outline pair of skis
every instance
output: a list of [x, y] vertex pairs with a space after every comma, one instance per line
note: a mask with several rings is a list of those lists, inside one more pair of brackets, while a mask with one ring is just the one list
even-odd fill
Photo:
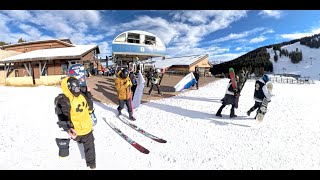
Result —
[[[131, 145], [139, 151], [145, 154], [148, 154], [150, 151], [133, 140], [125, 134], [118, 128], [112, 123], [110, 121], [108, 122], [104, 116], [103, 119], [118, 135], [119, 135], [124, 139]], [[157, 142], [162, 143], [166, 143], [167, 141], [158, 137], [155, 136], [149, 133], [138, 127], [134, 124], [125, 119], [121, 118], [120, 116], [124, 117], [121, 115], [120, 114], [119, 118], [121, 121], [130, 127], [149, 138]]]

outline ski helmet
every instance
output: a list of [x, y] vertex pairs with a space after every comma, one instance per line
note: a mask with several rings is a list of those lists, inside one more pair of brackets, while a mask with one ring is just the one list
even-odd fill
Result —
[[265, 82], [268, 82], [270, 80], [268, 75], [264, 74], [262, 78]]
[[68, 88], [73, 95], [77, 97], [79, 96], [81, 92], [80, 89], [80, 84], [79, 80], [73, 77], [71, 77], [67, 80], [67, 84]]
[[121, 69], [120, 77], [123, 78], [127, 78], [129, 74], [128, 70], [127, 69], [123, 69], [122, 71]]

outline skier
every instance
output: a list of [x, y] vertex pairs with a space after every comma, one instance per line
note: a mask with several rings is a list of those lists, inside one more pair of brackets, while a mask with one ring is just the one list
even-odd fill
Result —
[[151, 94], [151, 92], [154, 86], [156, 86], [158, 91], [158, 94], [162, 96], [163, 95], [160, 91], [159, 82], [160, 82], [161, 74], [160, 76], [161, 72], [160, 69], [156, 69], [156, 71], [153, 76], [152, 78], [151, 76], [151, 87], [148, 93], [150, 96]]
[[92, 128], [93, 125], [90, 116], [93, 110], [93, 103], [91, 99], [81, 92], [80, 88], [80, 84], [79, 80], [73, 77], [67, 77], [62, 80], [61, 85], [62, 90], [64, 94], [59, 94], [55, 99], [55, 111], [58, 117], [58, 124], [60, 128], [61, 128], [69, 134], [71, 138], [79, 143], [83, 143], [84, 147], [86, 163], [91, 169], [96, 169], [96, 160], [95, 151], [94, 138]]
[[[233, 89], [232, 87], [232, 83], [230, 79], [228, 86], [227, 87], [226, 93], [224, 97], [221, 101], [222, 101], [222, 104], [218, 111], [217, 110], [216, 116], [222, 117], [221, 113], [223, 109], [226, 105], [232, 105], [230, 112], [230, 118], [237, 117], [237, 114], [236, 116], [234, 110], [235, 106], [235, 102], [238, 91], [237, 87], [236, 89]], [[237, 83], [239, 81], [239, 77], [237, 76], [236, 75], [236, 79]]]
[[[258, 112], [262, 104], [262, 102], [265, 96], [270, 103], [271, 101], [272, 94], [268, 91], [266, 84], [269, 80], [270, 80], [268, 75], [264, 74], [261, 79], [256, 80], [255, 85], [254, 98], [255, 102], [254, 106], [249, 109], [249, 111], [247, 111], [247, 115], [250, 116], [251, 112], [252, 112], [258, 108], [257, 112]], [[256, 113], [256, 115], [255, 118], [257, 115]]]
[[120, 115], [122, 114], [121, 111], [124, 107], [124, 103], [127, 106], [129, 115], [129, 119], [135, 121], [133, 120], [137, 120], [133, 117], [132, 106], [130, 100], [130, 94], [132, 83], [129, 77], [128, 78], [129, 73], [127, 69], [123, 69], [119, 71], [119, 75], [115, 80], [115, 85], [117, 92], [119, 103], [119, 105], [117, 109], [118, 110], [118, 114]]

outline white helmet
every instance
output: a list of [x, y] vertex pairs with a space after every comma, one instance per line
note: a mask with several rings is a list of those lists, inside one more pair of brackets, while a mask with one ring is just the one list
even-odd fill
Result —
[[156, 69], [156, 72], [159, 73], [161, 72], [160, 69]]

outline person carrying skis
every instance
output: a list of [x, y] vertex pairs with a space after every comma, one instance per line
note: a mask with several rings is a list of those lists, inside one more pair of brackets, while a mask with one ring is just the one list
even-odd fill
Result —
[[[255, 85], [254, 98], [255, 102], [254, 106], [249, 109], [249, 111], [247, 111], [247, 115], [250, 116], [251, 112], [252, 112], [257, 109], [257, 113], [258, 112], [262, 104], [263, 99], [266, 97], [269, 102], [271, 102], [271, 97], [273, 96], [268, 90], [266, 84], [270, 79], [268, 75], [264, 74], [262, 77], [257, 80], [256, 79]], [[256, 115], [255, 118], [257, 115], [256, 113]]]
[[136, 120], [133, 116], [131, 100], [131, 89], [132, 83], [129, 77], [128, 78], [129, 73], [127, 69], [123, 69], [119, 71], [119, 75], [115, 80], [115, 85], [117, 92], [118, 99], [119, 101], [119, 105], [117, 109], [118, 110], [118, 114], [120, 115], [122, 114], [121, 111], [124, 107], [124, 103], [127, 106], [129, 115], [129, 119], [134, 121], [135, 120]]
[[91, 119], [90, 114], [93, 110], [93, 103], [91, 99], [80, 91], [80, 84], [79, 80], [74, 77], [67, 77], [62, 79], [61, 86], [63, 93], [58, 95], [54, 100], [55, 106], [55, 111], [58, 117], [58, 121], [57, 123], [59, 126], [61, 128], [69, 134], [71, 138], [79, 143], [83, 143], [84, 147], [86, 163], [91, 169], [96, 169], [96, 160], [94, 139], [92, 127], [93, 125]]
[[[224, 97], [221, 101], [222, 101], [222, 104], [218, 111], [217, 110], [216, 116], [221, 117], [222, 117], [221, 113], [223, 109], [226, 105], [232, 105], [230, 112], [230, 118], [237, 117], [237, 116], [234, 111], [236, 98], [238, 92], [238, 88], [234, 89], [232, 87], [232, 83], [230, 79], [228, 86], [227, 87], [226, 93]], [[239, 77], [237, 76], [236, 75], [236, 79], [237, 83], [239, 81]]]

